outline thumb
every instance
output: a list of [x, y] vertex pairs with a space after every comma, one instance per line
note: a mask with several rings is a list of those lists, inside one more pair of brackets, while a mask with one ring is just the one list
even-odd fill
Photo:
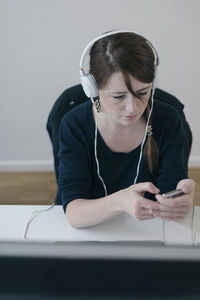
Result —
[[195, 187], [195, 183], [194, 180], [190, 179], [184, 179], [180, 181], [179, 182], [177, 185], [177, 189], [181, 189], [183, 192], [187, 194], [193, 192]]

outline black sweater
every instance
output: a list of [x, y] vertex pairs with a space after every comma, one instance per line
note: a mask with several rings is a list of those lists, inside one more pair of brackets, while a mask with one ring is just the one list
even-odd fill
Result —
[[[62, 119], [59, 130], [59, 151], [58, 155], [59, 167], [58, 190], [58, 195], [56, 200], [57, 204], [62, 204], [65, 211], [67, 203], [77, 198], [90, 199], [96, 199], [104, 196], [105, 194], [103, 186], [97, 174], [97, 167], [94, 152], [95, 123], [93, 118], [91, 102], [85, 102], [68, 112]], [[186, 137], [182, 121], [177, 110], [169, 105], [155, 100], [152, 115], [152, 123], [153, 135], [159, 147], [159, 168], [155, 169], [152, 175], [149, 169], [144, 155], [141, 162], [140, 170], [137, 182], [152, 182], [159, 188], [161, 193], [167, 192], [176, 188], [177, 183], [182, 179], [187, 178], [187, 167], [184, 160], [184, 145]], [[140, 151], [140, 146], [128, 153], [114, 152], [105, 144], [99, 132], [98, 131], [97, 142], [97, 153], [100, 170], [100, 174], [104, 181], [107, 189], [108, 195], [127, 187], [133, 184], [136, 172]], [[145, 193], [146, 198], [154, 199], [151, 194]]]

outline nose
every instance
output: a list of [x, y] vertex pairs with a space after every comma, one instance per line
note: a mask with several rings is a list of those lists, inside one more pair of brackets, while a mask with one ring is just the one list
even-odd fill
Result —
[[135, 98], [135, 96], [130, 93], [127, 97], [126, 99], [125, 106], [125, 110], [130, 114], [134, 113], [136, 110], [137, 102]]

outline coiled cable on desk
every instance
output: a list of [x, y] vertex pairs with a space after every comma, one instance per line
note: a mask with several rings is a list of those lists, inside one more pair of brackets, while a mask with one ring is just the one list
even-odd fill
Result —
[[27, 236], [28, 230], [30, 225], [33, 220], [34, 219], [41, 213], [46, 212], [50, 210], [55, 206], [55, 202], [46, 209], [41, 210], [37, 210], [33, 212], [29, 218], [29, 219], [25, 227], [24, 234], [23, 236], [24, 240], [28, 241], [32, 241], [31, 240], [27, 238]]

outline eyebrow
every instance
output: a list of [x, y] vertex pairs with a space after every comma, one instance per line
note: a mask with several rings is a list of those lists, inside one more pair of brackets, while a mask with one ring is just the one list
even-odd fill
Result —
[[[128, 92], [126, 91], [122, 92], [110, 91], [109, 90], [109, 94], [125, 94]], [[149, 85], [145, 87], [136, 91], [135, 93], [148, 89], [151, 85]]]
[[109, 90], [109, 94], [126, 94], [128, 92], [126, 91], [122, 92], [110, 91]]
[[136, 91], [136, 93], [144, 90], [150, 87], [152, 85], [149, 85], [141, 89]]

